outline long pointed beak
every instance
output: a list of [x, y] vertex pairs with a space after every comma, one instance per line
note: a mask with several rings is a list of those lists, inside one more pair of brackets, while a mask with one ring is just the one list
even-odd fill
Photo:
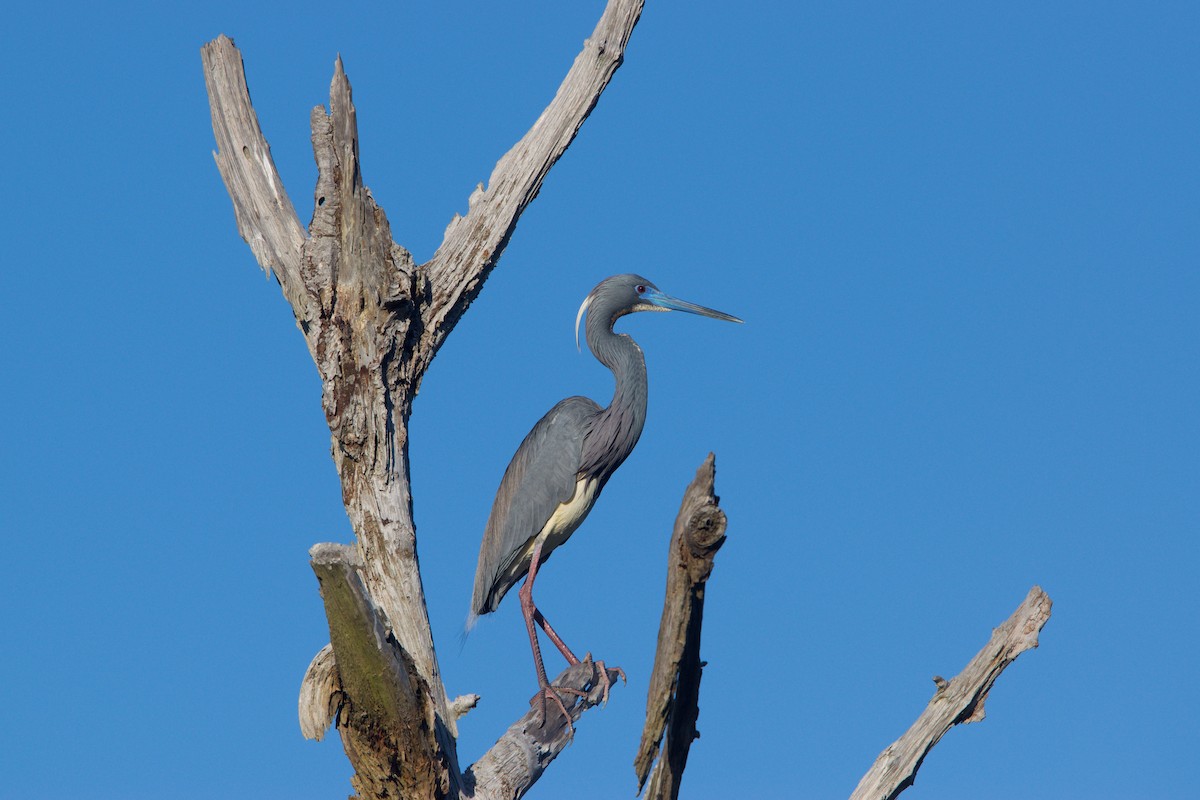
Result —
[[642, 298], [650, 304], [666, 310], [682, 311], [741, 324], [743, 320], [731, 315], [709, 308], [678, 299], [656, 290], [650, 290]]

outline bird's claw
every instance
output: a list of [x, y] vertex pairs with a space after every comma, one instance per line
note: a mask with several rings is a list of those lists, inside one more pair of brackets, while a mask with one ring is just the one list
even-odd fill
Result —
[[[606, 706], [609, 698], [610, 689], [612, 681], [608, 674], [609, 669], [601, 659], [594, 661], [594, 668], [598, 671], [599, 679], [593, 682], [593, 687], [599, 685], [601, 688], [601, 705]], [[610, 668], [617, 673], [623, 683], [627, 683], [626, 675], [623, 669], [619, 667]], [[589, 652], [585, 657], [585, 661], [592, 660]]]
[[551, 698], [562, 713], [567, 726], [569, 736], [573, 738], [574, 732], [571, 715], [558, 692], [563, 692], [581, 697], [586, 697], [586, 693], [570, 688], [547, 685], [538, 691], [530, 701], [530, 705], [540, 701], [541, 720], [537, 726], [542, 729], [548, 720], [546, 698]]

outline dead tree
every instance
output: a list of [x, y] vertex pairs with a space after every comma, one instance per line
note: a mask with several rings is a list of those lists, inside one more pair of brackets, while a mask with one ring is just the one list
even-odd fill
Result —
[[[569, 740], [566, 720], [540, 728], [528, 725], [534, 712], [515, 722], [486, 755], [464, 772], [457, 763], [457, 719], [475, 703], [472, 695], [449, 700], [440, 676], [417, 561], [409, 476], [408, 425], [414, 399], [430, 363], [497, 263], [519, 220], [622, 62], [625, 47], [642, 10], [643, 0], [611, 0], [547, 109], [470, 196], [467, 216], [454, 216], [435, 255], [422, 265], [392, 239], [388, 220], [363, 181], [351, 88], [339, 58], [335, 65], [328, 111], [320, 105], [311, 112], [312, 145], [318, 169], [313, 214], [306, 232], [281, 181], [250, 101], [241, 56], [231, 40], [223, 35], [201, 48], [216, 143], [215, 161], [234, 204], [238, 227], [262, 268], [276, 277], [323, 382], [322, 399], [344, 503], [356, 537], [355, 545], [319, 544], [311, 549], [311, 560], [326, 608], [331, 642], [314, 656], [301, 687], [301, 725], [305, 735], [318, 739], [335, 722], [355, 771], [353, 786], [363, 798], [520, 798]], [[671, 647], [661, 648], [649, 713], [667, 724], [664, 778], [651, 781], [657, 796], [674, 796], [694, 726], [699, 675], [699, 615], [663, 611]], [[586, 693], [569, 707], [573, 719], [600, 699], [590, 662], [565, 670], [554, 683]], [[696, 567], [699, 583], [681, 583], [678, 596], [694, 606], [718, 543], [709, 542], [707, 567]], [[709, 461], [706, 495], [685, 495], [685, 511], [699, 498], [702, 519], [717, 521]], [[639, 769], [648, 769], [662, 736], [661, 726], [639, 755]]]
[[[331, 645], [315, 656], [303, 686], [308, 733], [325, 729], [335, 714], [346, 750], [355, 768], [354, 787], [363, 797], [511, 797], [524, 791], [536, 775], [510, 775], [501, 768], [480, 776], [488, 757], [465, 777], [458, 767], [455, 743], [457, 716], [470, 706], [470, 698], [448, 701], [438, 668], [416, 556], [407, 442], [412, 401], [432, 360], [497, 263], [522, 212], [538, 192], [547, 173], [569, 145], [623, 59], [625, 46], [642, 10], [642, 0], [611, 0], [550, 104], [527, 133], [498, 163], [488, 181], [471, 194], [467, 215], [453, 219], [435, 256], [422, 265], [392, 239], [388, 219], [363, 182], [351, 88], [339, 59], [335, 67], [328, 112], [319, 106], [311, 114], [312, 143], [318, 172], [313, 215], [306, 233], [281, 182], [250, 101], [240, 53], [224, 35], [201, 48], [217, 148], [215, 160], [233, 201], [239, 230], [262, 267], [277, 278], [323, 381], [322, 399], [345, 506], [357, 539], [356, 546], [319, 545], [311, 552], [330, 623]], [[548, 753], [566, 736], [549, 725], [538, 732]], [[561, 679], [585, 689], [588, 677], [567, 671]]]

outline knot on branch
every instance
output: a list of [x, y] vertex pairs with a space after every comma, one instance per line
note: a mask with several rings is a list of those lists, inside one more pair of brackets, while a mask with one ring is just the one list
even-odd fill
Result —
[[690, 553], [697, 558], [711, 558], [724, 542], [727, 519], [723, 511], [714, 504], [707, 504], [693, 513], [688, 522], [684, 539]]

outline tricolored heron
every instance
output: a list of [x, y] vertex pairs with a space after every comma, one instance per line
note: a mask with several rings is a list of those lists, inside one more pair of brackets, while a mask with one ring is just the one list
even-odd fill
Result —
[[[613, 324], [623, 315], [643, 311], [682, 311], [740, 323], [740, 318], [670, 297], [643, 277], [626, 273], [603, 280], [585, 299], [576, 317], [576, 345], [581, 320], [586, 312], [586, 340], [594, 356], [614, 373], [615, 393], [607, 409], [586, 397], [576, 396], [559, 401], [534, 427], [517, 450], [500, 483], [482, 540], [467, 630], [481, 614], [493, 612], [509, 589], [525, 576], [519, 595], [537, 671], [543, 725], [546, 719], [545, 700], [550, 697], [571, 723], [563, 702], [548, 683], [534, 623], [538, 624], [571, 665], [580, 663], [536, 607], [531, 596], [536, 574], [553, 550], [565, 542], [584, 520], [609, 478], [635, 448], [646, 418], [647, 376], [642, 350], [629, 335], [613, 333]], [[609, 678], [602, 661], [597, 663], [606, 699]]]

